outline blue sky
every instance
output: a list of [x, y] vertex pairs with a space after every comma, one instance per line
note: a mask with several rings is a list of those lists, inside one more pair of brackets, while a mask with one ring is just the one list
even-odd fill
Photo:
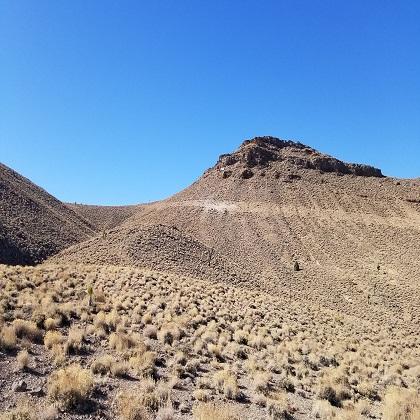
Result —
[[162, 199], [187, 186], [216, 161], [219, 154], [233, 150], [245, 139], [259, 134], [297, 140], [347, 161], [368, 163], [380, 167], [387, 176], [420, 177], [420, 1], [301, 0], [253, 1], [244, 0], [114, 1], [0, 0], [0, 161], [20, 172], [62, 200], [102, 204], [128, 204]]

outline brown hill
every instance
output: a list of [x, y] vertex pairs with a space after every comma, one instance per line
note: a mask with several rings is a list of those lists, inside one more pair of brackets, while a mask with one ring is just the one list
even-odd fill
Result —
[[130, 217], [139, 209], [139, 206], [134, 205], [120, 206], [106, 206], [66, 203], [66, 206], [81, 216], [96, 228], [97, 231], [100, 232], [107, 229], [111, 229], [117, 226]]
[[62, 261], [76, 265], [82, 261], [86, 264], [93, 264], [104, 263], [112, 265], [121, 265], [152, 269], [200, 278], [210, 279], [214, 281], [226, 281], [232, 284], [236, 284], [243, 281], [250, 280], [250, 275], [242, 268], [213, 249], [206, 246], [190, 236], [184, 234], [175, 227], [158, 224], [148, 225], [140, 224], [132, 227], [124, 226], [105, 231], [100, 235], [66, 249], [56, 256], [51, 258], [49, 262]]
[[[380, 170], [369, 166], [345, 163], [301, 144], [269, 137], [259, 137], [244, 142], [236, 152], [221, 156], [215, 166], [204, 173], [202, 177], [188, 188], [169, 199], [142, 207], [113, 232], [107, 242], [95, 241], [75, 247], [58, 257], [57, 261], [70, 261], [92, 262], [100, 242], [104, 251], [95, 262], [131, 263], [108, 247], [110, 241], [122, 237], [129, 243], [129, 236], [142, 229], [143, 225], [163, 224], [173, 226], [230, 261], [243, 267], [245, 271], [253, 273], [252, 287], [288, 295], [295, 300], [317, 302], [321, 305], [340, 310], [348, 315], [366, 316], [380, 322], [405, 323], [410, 327], [419, 323], [418, 279], [420, 275], [420, 233], [419, 180], [399, 180], [383, 176]], [[165, 260], [165, 254], [159, 255], [160, 246], [149, 255], [149, 249], [144, 250], [144, 262]], [[172, 263], [182, 268], [184, 261], [175, 256]], [[303, 270], [293, 272], [293, 264], [296, 259]]]
[[94, 227], [84, 219], [45, 191], [3, 164], [0, 164], [0, 263], [11, 264], [32, 264], [36, 263], [76, 242], [84, 240], [94, 233]]

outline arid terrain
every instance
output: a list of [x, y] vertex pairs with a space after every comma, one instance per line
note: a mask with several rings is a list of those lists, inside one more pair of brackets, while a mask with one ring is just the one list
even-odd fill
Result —
[[398, 179], [385, 176], [380, 170], [367, 165], [345, 163], [300, 143], [259, 136], [243, 143], [235, 152], [224, 155], [191, 186], [164, 201], [134, 206], [113, 207], [62, 203], [9, 168], [0, 165], [0, 385], [0, 419], [210, 419], [351, 419], [420, 420], [420, 179]]

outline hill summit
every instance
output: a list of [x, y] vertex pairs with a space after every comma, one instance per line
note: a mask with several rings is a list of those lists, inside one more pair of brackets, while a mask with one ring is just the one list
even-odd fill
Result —
[[282, 140], [278, 138], [270, 136], [263, 136], [244, 141], [236, 152], [229, 154], [224, 154], [220, 156], [215, 168], [221, 170], [225, 178], [230, 176], [233, 172], [239, 169], [241, 178], [251, 178], [254, 174], [253, 169], [259, 170], [270, 166], [275, 163], [281, 163], [285, 166], [302, 169], [308, 169], [317, 170], [323, 172], [334, 172], [340, 174], [352, 174], [357, 176], [374, 177], [383, 177], [381, 170], [368, 165], [349, 163], [344, 162], [328, 155], [321, 153], [314, 149], [301, 143], [288, 140]]

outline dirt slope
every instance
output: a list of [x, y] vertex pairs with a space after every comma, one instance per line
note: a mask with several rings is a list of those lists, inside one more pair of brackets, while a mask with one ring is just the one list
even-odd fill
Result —
[[241, 267], [190, 236], [184, 234], [176, 228], [159, 224], [141, 225], [133, 227], [124, 226], [109, 230], [87, 241], [75, 245], [50, 258], [49, 262], [56, 262], [65, 261], [72, 264], [78, 264], [82, 259], [85, 264], [107, 264], [116, 265], [121, 264], [129, 266], [154, 269], [179, 274], [183, 274], [215, 281], [226, 281], [233, 284], [251, 279], [250, 275]]
[[[276, 293], [285, 294], [298, 301], [312, 301], [330, 308], [338, 308], [346, 314], [372, 318], [379, 322], [400, 323], [412, 328], [419, 324], [420, 232], [420, 180], [399, 180], [383, 176], [380, 170], [366, 165], [347, 164], [301, 144], [268, 137], [260, 137], [243, 143], [235, 153], [221, 156], [215, 166], [204, 173], [202, 177], [188, 188], [167, 200], [143, 207], [116, 230], [137, 232], [144, 225], [163, 224], [174, 227], [255, 275], [250, 286]], [[96, 253], [96, 243], [92, 242], [82, 248], [75, 247], [61, 258], [64, 263], [72, 252], [71, 261], [90, 262]], [[127, 263], [110, 251], [109, 255], [103, 254], [99, 262]], [[298, 272], [293, 272], [293, 263], [297, 259], [302, 269]], [[178, 258], [174, 263], [182, 266], [182, 259]], [[152, 260], [164, 258], [157, 253]]]
[[111, 229], [117, 226], [130, 217], [141, 207], [135, 205], [121, 206], [104, 206], [80, 204], [67, 203], [65, 205], [88, 221], [100, 232], [104, 230]]
[[32, 264], [36, 263], [76, 242], [84, 240], [94, 233], [94, 227], [87, 221], [42, 189], [6, 166], [0, 163], [0, 263], [13, 264]]

